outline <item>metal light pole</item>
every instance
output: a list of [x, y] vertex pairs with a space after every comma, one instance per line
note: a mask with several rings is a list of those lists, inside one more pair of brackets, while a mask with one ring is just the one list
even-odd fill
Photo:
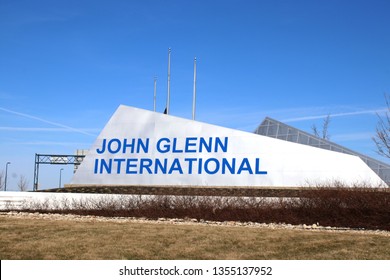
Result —
[[60, 170], [59, 183], [59, 188], [61, 188], [61, 179], [62, 171], [65, 169], [61, 168]]
[[171, 52], [171, 48], [169, 48], [168, 51], [168, 64], [167, 85], [167, 97], [166, 110], [166, 114], [169, 115], [170, 109], [170, 70]]
[[157, 77], [154, 77], [154, 93], [153, 104], [154, 112], [156, 112], [156, 89]]
[[12, 163], [11, 162], [7, 162], [6, 165], [5, 179], [4, 190], [5, 191], [6, 191], [7, 185], [7, 177], [8, 169], [8, 165]]
[[194, 69], [193, 86], [193, 103], [192, 116], [192, 120], [195, 120], [196, 103], [196, 56], [194, 59]]

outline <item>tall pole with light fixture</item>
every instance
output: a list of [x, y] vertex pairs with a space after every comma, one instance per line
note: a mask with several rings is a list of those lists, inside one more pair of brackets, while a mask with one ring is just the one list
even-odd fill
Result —
[[154, 93], [153, 104], [154, 112], [156, 112], [156, 88], [157, 78], [155, 75], [154, 80]]
[[195, 56], [194, 61], [194, 69], [193, 86], [193, 102], [192, 115], [192, 119], [195, 120], [196, 101], [196, 63], [197, 61]]
[[170, 110], [170, 68], [171, 52], [171, 48], [169, 48], [168, 51], [168, 64], [167, 83], [167, 99], [166, 110], [166, 114], [170, 115], [169, 114]]

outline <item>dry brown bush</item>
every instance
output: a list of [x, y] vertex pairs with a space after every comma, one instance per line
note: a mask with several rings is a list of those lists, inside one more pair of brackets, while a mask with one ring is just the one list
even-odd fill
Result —
[[306, 224], [319, 224], [323, 226], [331, 226], [357, 228], [390, 230], [390, 193], [388, 188], [374, 188], [365, 184], [357, 184], [351, 187], [347, 187], [340, 183], [336, 182], [330, 184], [324, 184], [309, 188], [302, 192], [302, 196], [297, 198], [232, 197], [192, 196], [170, 196], [166, 195], [144, 196], [135, 196], [123, 195], [118, 199], [114, 199], [110, 196], [95, 200], [66, 200], [56, 202], [56, 209], [51, 209], [49, 201], [27, 205], [22, 209], [26, 211], [60, 213], [67, 213], [85, 215], [135, 217], [143, 217], [151, 219], [166, 218], [187, 218], [200, 220], [254, 222], [269, 223]]

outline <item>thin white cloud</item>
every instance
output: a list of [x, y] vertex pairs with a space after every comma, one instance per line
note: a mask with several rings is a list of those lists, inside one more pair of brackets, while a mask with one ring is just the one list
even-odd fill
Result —
[[[199, 114], [199, 120], [245, 131], [252, 131], [263, 121], [266, 116], [288, 123], [323, 119], [327, 117], [329, 112], [337, 112], [329, 114], [331, 118], [365, 115], [381, 115], [386, 112], [388, 112], [388, 108], [383, 107], [374, 109], [358, 109], [348, 106], [342, 106], [322, 107], [319, 106], [315, 107], [296, 107], [276, 109], [251, 109], [240, 107], [232, 107], [213, 110], [201, 111]], [[303, 111], [306, 115], [302, 116]]]
[[62, 124], [44, 119], [43, 119], [39, 117], [23, 113], [11, 110], [1, 107], [0, 106], [0, 110], [8, 113], [20, 116], [31, 119], [58, 127], [62, 128], [63, 129], [67, 129], [67, 130], [79, 133], [90, 136], [96, 137], [96, 134], [93, 134], [88, 132], [84, 130], [79, 129]]
[[332, 141], [339, 142], [360, 141], [362, 140], [364, 141], [372, 139], [372, 138], [374, 135], [374, 133], [372, 132], [361, 132], [357, 133], [339, 134], [332, 136]]
[[[74, 132], [74, 131], [67, 128], [57, 128], [39, 127], [0, 127], [0, 131], [14, 131], [33, 132]], [[94, 132], [99, 130], [97, 129], [93, 129], [87, 128], [86, 129], [82, 129], [80, 130], [87, 132], [87, 131]]]
[[87, 143], [69, 142], [49, 141], [31, 141], [29, 142], [18, 142], [13, 144], [28, 146], [66, 146], [75, 147], [73, 146], [80, 147], [89, 147], [91, 143]]
[[344, 112], [340, 113], [316, 115], [300, 117], [291, 118], [282, 120], [282, 122], [295, 122], [320, 119], [326, 118], [328, 115], [332, 118], [337, 117], [354, 116], [359, 115], [364, 115], [368, 114], [373, 115], [382, 113], [388, 111], [388, 108], [377, 108], [379, 109], [371, 110], [364, 110], [349, 112]]

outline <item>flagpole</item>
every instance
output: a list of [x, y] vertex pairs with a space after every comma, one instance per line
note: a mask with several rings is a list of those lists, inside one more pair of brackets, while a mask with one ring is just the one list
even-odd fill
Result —
[[168, 76], [167, 80], [168, 78], [167, 87], [167, 98], [166, 113], [169, 114], [170, 110], [169, 111], [170, 107], [170, 62], [171, 52], [171, 48], [169, 48], [168, 51]]
[[195, 120], [196, 101], [196, 56], [194, 59], [194, 69], [193, 86], [193, 102], [192, 115], [192, 119]]
[[157, 78], [155, 75], [154, 80], [154, 93], [153, 104], [154, 112], [156, 112], [156, 86]]

